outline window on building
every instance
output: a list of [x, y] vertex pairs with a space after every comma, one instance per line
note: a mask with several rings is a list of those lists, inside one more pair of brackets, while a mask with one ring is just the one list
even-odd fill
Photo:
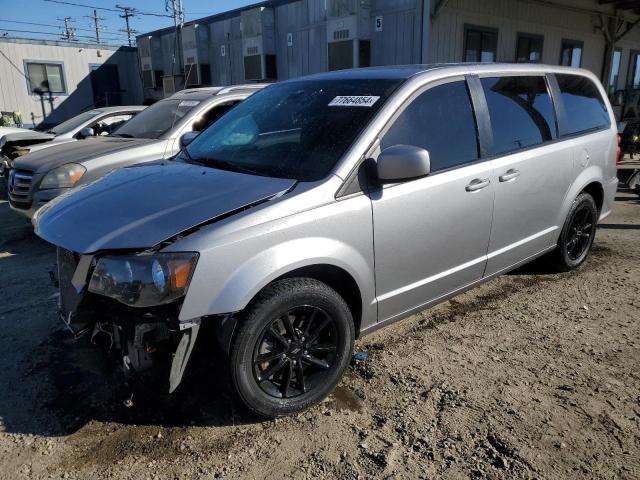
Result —
[[542, 61], [543, 41], [543, 37], [539, 35], [527, 34], [522, 33], [518, 34], [516, 52], [516, 61], [519, 63], [538, 63]]
[[563, 39], [561, 46], [560, 65], [572, 67], [577, 68], [581, 67], [582, 56], [583, 50], [583, 42], [573, 40]]
[[628, 83], [628, 87], [635, 89], [640, 89], [640, 52], [636, 51], [632, 51], [630, 58], [630, 63]]
[[381, 149], [396, 145], [412, 145], [429, 150], [432, 171], [443, 170], [478, 160], [478, 147], [476, 126], [470, 99], [465, 82], [459, 81], [434, 87], [419, 96], [404, 110], [381, 140]]
[[608, 88], [609, 94], [613, 94], [617, 89], [620, 70], [621, 59], [622, 53], [622, 49], [616, 48], [614, 51], [612, 58], [611, 71]]
[[50, 93], [59, 94], [66, 93], [66, 90], [62, 64], [56, 63], [36, 63], [28, 62], [26, 65], [28, 82], [32, 93]]
[[610, 117], [604, 101], [601, 96], [597, 88], [591, 80], [585, 77], [574, 75], [556, 74], [556, 78], [559, 86], [564, 107], [566, 119], [566, 125], [563, 134], [569, 135], [597, 129], [606, 128], [610, 126]]
[[498, 31], [487, 27], [465, 26], [465, 36], [463, 62], [496, 62], [498, 38]]
[[540, 76], [516, 76], [512, 77], [494, 77], [480, 79], [488, 106], [493, 135], [493, 143], [490, 153], [494, 156], [541, 144], [547, 141], [557, 138], [557, 131], [555, 114], [552, 101], [544, 77]]

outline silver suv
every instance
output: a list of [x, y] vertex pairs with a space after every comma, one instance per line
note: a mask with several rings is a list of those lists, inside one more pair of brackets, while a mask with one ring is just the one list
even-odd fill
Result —
[[90, 138], [85, 141], [51, 147], [16, 159], [9, 174], [8, 193], [11, 209], [30, 217], [44, 204], [75, 187], [91, 182], [115, 169], [131, 165], [169, 158], [178, 153], [183, 143], [187, 142], [234, 106], [265, 85], [252, 84], [225, 88], [218, 87], [183, 90], [149, 107], [109, 135]]
[[36, 218], [36, 234], [57, 246], [62, 318], [73, 331], [120, 353], [125, 370], [141, 378], [150, 372], [158, 373], [166, 358], [170, 391], [178, 385], [203, 323], [213, 328], [229, 359], [230, 378], [239, 399], [253, 411], [266, 416], [286, 415], [318, 403], [333, 390], [351, 359], [356, 338], [455, 295], [546, 253], [560, 270], [577, 269], [587, 258], [599, 221], [610, 213], [616, 188], [617, 131], [613, 115], [597, 77], [586, 71], [559, 67], [488, 64], [379, 68], [328, 73], [273, 85], [249, 98], [196, 138], [172, 163], [124, 169], [46, 206]]

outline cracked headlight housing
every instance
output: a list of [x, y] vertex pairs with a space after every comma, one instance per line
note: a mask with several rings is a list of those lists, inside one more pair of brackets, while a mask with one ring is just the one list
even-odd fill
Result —
[[153, 254], [105, 256], [99, 259], [93, 272], [88, 288], [89, 292], [112, 298], [126, 305], [141, 308], [164, 305], [175, 301], [185, 296], [199, 255], [193, 252], [184, 253], [159, 253]]
[[86, 172], [86, 168], [80, 164], [74, 163], [69, 163], [54, 169], [47, 173], [40, 184], [39, 190], [66, 188], [71, 188], [79, 181]]

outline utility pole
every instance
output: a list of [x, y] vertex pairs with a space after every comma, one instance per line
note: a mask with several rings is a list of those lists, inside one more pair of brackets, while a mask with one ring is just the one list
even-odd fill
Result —
[[73, 20], [71, 17], [66, 17], [57, 20], [63, 21], [64, 25], [64, 30], [62, 34], [62, 37], [64, 40], [71, 41], [75, 40], [75, 31], [71, 25], [70, 25]]
[[135, 16], [137, 12], [135, 8], [117, 5], [116, 4], [116, 8], [122, 10], [123, 13], [119, 16], [125, 20], [126, 26], [126, 30], [120, 30], [127, 34], [128, 41], [128, 45], [132, 47], [132, 35], [138, 32], [132, 29], [131, 29], [130, 25], [129, 18]]
[[93, 19], [95, 27], [96, 43], [100, 44], [100, 27], [99, 22], [105, 19], [100, 17], [97, 15], [97, 11], [95, 8], [92, 16], [87, 16], [87, 18]]
[[183, 26], [185, 17], [184, 14], [183, 0], [165, 0], [165, 11], [170, 12], [174, 20], [175, 35], [174, 44], [174, 51], [172, 57], [172, 75], [176, 75], [176, 64], [179, 63], [179, 58], [181, 49], [178, 47], [181, 45], [180, 38], [180, 32]]
[[185, 18], [184, 11], [183, 0], [165, 0], [165, 11], [170, 11], [174, 19], [174, 27], [177, 29], [182, 27], [184, 23]]

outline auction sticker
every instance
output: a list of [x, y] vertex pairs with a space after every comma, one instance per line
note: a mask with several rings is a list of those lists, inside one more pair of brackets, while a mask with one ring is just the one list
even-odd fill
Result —
[[201, 101], [188, 100], [184, 100], [179, 103], [179, 107], [193, 107], [197, 106], [200, 102]]
[[330, 107], [371, 107], [381, 98], [378, 96], [336, 96], [329, 104]]

